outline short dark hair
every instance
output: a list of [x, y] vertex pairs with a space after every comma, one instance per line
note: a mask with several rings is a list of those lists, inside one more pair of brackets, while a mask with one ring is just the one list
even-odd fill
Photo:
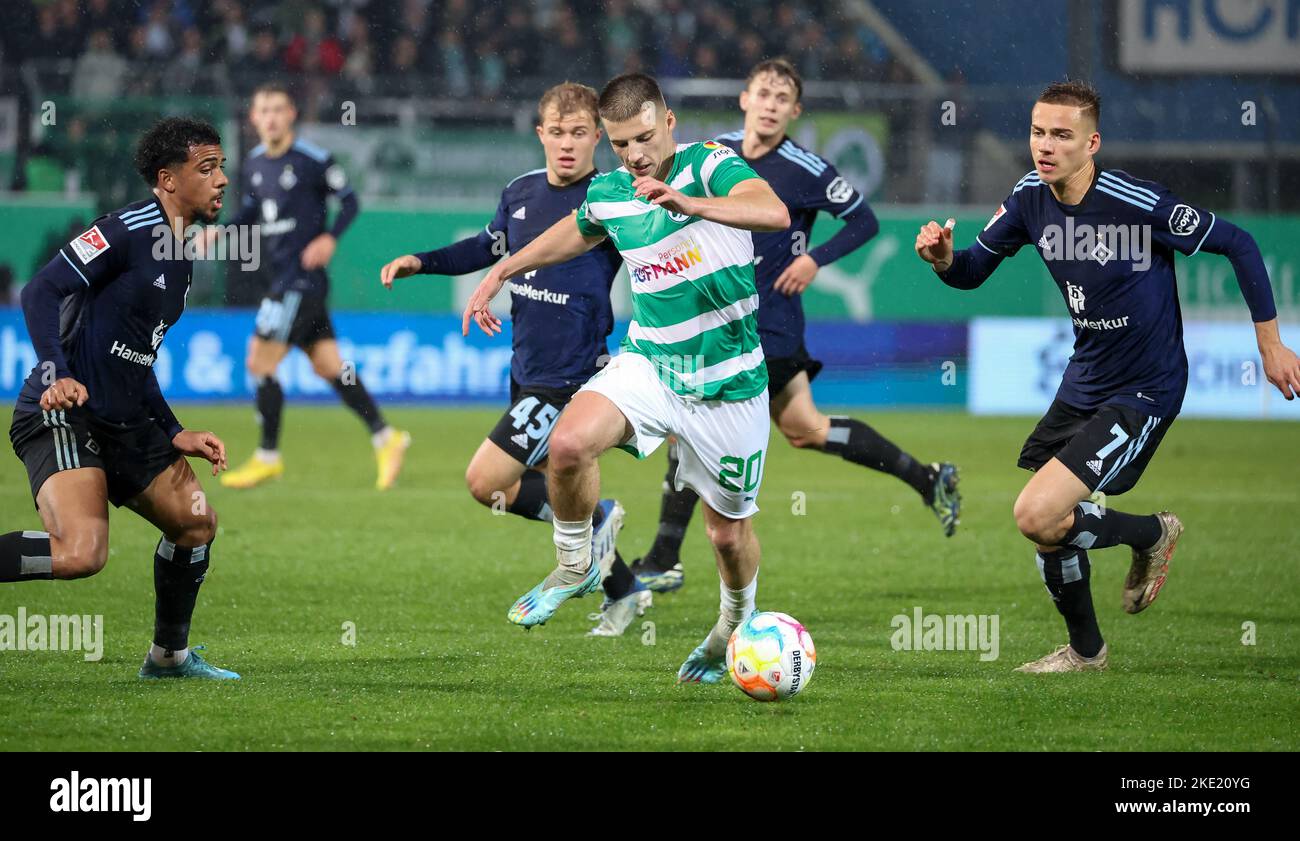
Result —
[[802, 80], [800, 74], [791, 62], [783, 57], [761, 60], [750, 71], [746, 79], [746, 89], [757, 76], [771, 74], [789, 81], [794, 87], [796, 96], [795, 102], [801, 101], [802, 91]]
[[1087, 82], [1076, 80], [1066, 80], [1052, 83], [1043, 90], [1037, 101], [1047, 104], [1058, 104], [1081, 108], [1085, 116], [1091, 116], [1095, 125], [1100, 125], [1101, 98], [1096, 89]]
[[291, 104], [296, 104], [295, 98], [288, 85], [280, 81], [274, 80], [260, 83], [254, 90], [252, 96], [254, 98], [259, 94], [270, 94], [277, 93], [282, 94], [288, 99]]
[[642, 112], [644, 105], [648, 102], [658, 109], [666, 110], [666, 104], [659, 86], [654, 78], [642, 73], [628, 73], [616, 77], [608, 82], [601, 91], [598, 102], [598, 111], [601, 118], [615, 122], [625, 121]]
[[140, 138], [135, 149], [134, 162], [137, 171], [148, 186], [155, 187], [159, 170], [185, 162], [189, 158], [190, 147], [200, 145], [221, 145], [221, 138], [216, 129], [205, 121], [187, 117], [168, 117], [155, 122]]
[[549, 88], [542, 96], [538, 104], [538, 124], [544, 121], [547, 110], [552, 106], [556, 107], [561, 117], [574, 113], [588, 112], [599, 128], [598, 97], [596, 91], [587, 85], [567, 81]]

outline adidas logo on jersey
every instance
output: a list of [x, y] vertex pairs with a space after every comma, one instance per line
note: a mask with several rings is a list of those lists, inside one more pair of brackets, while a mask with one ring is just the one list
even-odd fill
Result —
[[526, 218], [526, 206], [520, 206], [512, 215], [512, 219], [523, 220]]
[[527, 450], [529, 442], [529, 438], [526, 432], [521, 432], [511, 437], [511, 441], [521, 448]]
[[153, 286], [160, 289], [165, 290], [167, 289], [165, 278], [165, 274], [160, 274], [153, 283]]
[[1087, 465], [1096, 475], [1100, 476], [1104, 462], [1100, 459], [1087, 461]]

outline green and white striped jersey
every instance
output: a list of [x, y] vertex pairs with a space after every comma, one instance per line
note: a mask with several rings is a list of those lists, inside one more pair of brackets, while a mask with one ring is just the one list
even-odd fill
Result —
[[[578, 227], [584, 236], [609, 236], [626, 262], [631, 283], [633, 318], [621, 348], [647, 357], [660, 372], [661, 380], [676, 393], [689, 399], [739, 401], [758, 395], [767, 388], [768, 377], [757, 329], [758, 294], [755, 283], [751, 232], [676, 213], [634, 197], [633, 178], [625, 167], [595, 177], [588, 187], [587, 199], [577, 211]], [[759, 176], [730, 147], [714, 142], [678, 144], [666, 183], [689, 197], [726, 196], [738, 182]]]

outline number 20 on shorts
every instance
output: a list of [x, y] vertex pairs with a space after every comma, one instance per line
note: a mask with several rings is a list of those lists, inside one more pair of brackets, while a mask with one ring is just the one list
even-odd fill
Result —
[[[761, 476], [762, 462], [762, 450], [754, 452], [748, 459], [737, 456], [725, 456], [720, 459], [721, 470], [717, 478], [720, 485], [723, 489], [733, 492], [751, 492], [757, 487]], [[743, 480], [743, 488], [738, 485], [734, 480]]]

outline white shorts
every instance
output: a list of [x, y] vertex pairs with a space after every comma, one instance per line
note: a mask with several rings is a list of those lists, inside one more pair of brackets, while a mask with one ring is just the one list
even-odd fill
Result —
[[714, 510], [731, 519], [746, 519], [759, 511], [756, 501], [761, 484], [770, 428], [767, 391], [743, 401], [692, 401], [680, 397], [661, 381], [652, 363], [639, 353], [625, 352], [618, 355], [579, 390], [600, 393], [616, 405], [632, 426], [632, 437], [620, 447], [642, 459], [650, 455], [672, 434], [679, 442], [679, 465], [675, 478], [675, 488], [690, 487]]

